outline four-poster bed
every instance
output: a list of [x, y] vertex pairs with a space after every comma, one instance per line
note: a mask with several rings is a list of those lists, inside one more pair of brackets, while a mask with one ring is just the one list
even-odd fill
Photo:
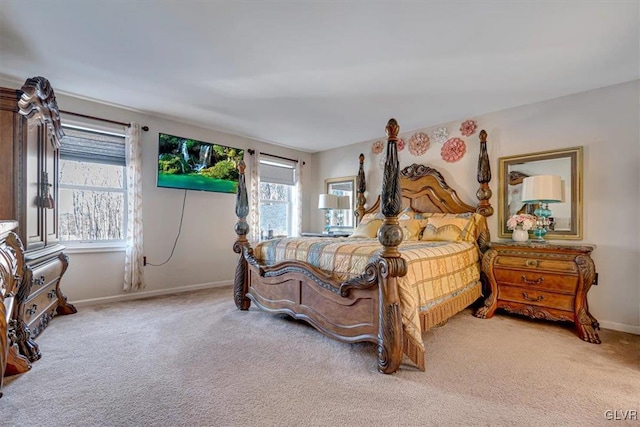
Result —
[[[392, 373], [397, 370], [405, 353], [421, 370], [425, 370], [424, 347], [420, 334], [429, 328], [444, 321], [472, 303], [481, 295], [480, 270], [480, 255], [489, 239], [485, 218], [494, 212], [488, 201], [492, 193], [487, 185], [491, 178], [486, 147], [486, 131], [480, 133], [481, 145], [478, 166], [478, 207], [465, 204], [447, 184], [439, 172], [426, 166], [414, 164], [400, 171], [396, 145], [399, 129], [397, 122], [391, 118], [386, 127], [388, 142], [381, 194], [367, 209], [365, 195], [364, 155], [360, 154], [360, 165], [357, 182], [357, 206], [355, 215], [363, 227], [369, 221], [380, 221], [376, 240], [351, 238], [266, 241], [253, 248], [247, 239], [248, 200], [244, 176], [244, 165], [240, 165], [240, 179], [236, 204], [237, 223], [234, 229], [238, 237], [233, 250], [240, 255], [234, 281], [234, 299], [238, 309], [247, 310], [252, 302], [260, 308], [272, 312], [284, 313], [307, 322], [326, 335], [347, 342], [369, 341], [378, 344], [378, 370], [384, 373]], [[458, 237], [447, 243], [434, 234], [434, 241], [418, 241], [426, 230], [434, 233], [440, 230], [436, 227], [443, 218], [465, 225], [466, 239]], [[409, 225], [425, 225], [412, 241], [407, 241]], [[451, 230], [447, 224], [442, 230]]]

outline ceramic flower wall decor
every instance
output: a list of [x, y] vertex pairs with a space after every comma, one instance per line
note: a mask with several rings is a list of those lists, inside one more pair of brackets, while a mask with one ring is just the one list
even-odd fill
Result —
[[429, 147], [430, 143], [429, 137], [426, 133], [422, 132], [416, 132], [409, 140], [409, 151], [412, 155], [416, 156], [420, 156], [426, 152]]
[[449, 134], [447, 128], [443, 127], [439, 127], [441, 128], [438, 128], [432, 132], [432, 138], [438, 143], [442, 144], [447, 141]]
[[405, 143], [404, 138], [399, 138], [396, 144], [397, 145], [397, 149], [398, 151], [402, 151], [404, 148], [405, 147]]
[[457, 161], [462, 158], [466, 151], [466, 145], [464, 141], [460, 138], [454, 137], [446, 141], [442, 147], [441, 151], [441, 155], [442, 159], [448, 162], [452, 163]]
[[463, 136], [470, 136], [474, 134], [476, 130], [477, 126], [477, 125], [476, 121], [472, 120], [466, 120], [461, 124], [460, 131]]
[[381, 153], [383, 150], [383, 142], [379, 140], [377, 141], [375, 141], [372, 146], [372, 153], [376, 155]]

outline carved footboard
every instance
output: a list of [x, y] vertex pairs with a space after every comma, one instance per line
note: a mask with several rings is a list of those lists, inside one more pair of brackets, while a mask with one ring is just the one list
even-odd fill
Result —
[[387, 156], [382, 191], [384, 221], [379, 233], [379, 239], [383, 247], [380, 258], [367, 266], [363, 274], [345, 282], [337, 282], [331, 275], [303, 262], [288, 261], [269, 266], [261, 265], [253, 255], [253, 250], [246, 237], [249, 229], [246, 219], [248, 212], [248, 201], [245, 178], [245, 164], [239, 166], [240, 177], [236, 202], [236, 213], [238, 220], [234, 229], [238, 237], [234, 245], [234, 251], [240, 255], [234, 281], [234, 298], [237, 307], [242, 310], [248, 310], [252, 301], [261, 309], [288, 314], [295, 318], [305, 320], [323, 333], [333, 338], [349, 342], [370, 341], [378, 344], [378, 370], [388, 374], [396, 372], [402, 359], [402, 323], [396, 279], [406, 273], [406, 263], [397, 249], [402, 240], [402, 231], [396, 218], [401, 208], [399, 178], [399, 165], [396, 145], [399, 128], [395, 120], [391, 119], [386, 128], [388, 137]]

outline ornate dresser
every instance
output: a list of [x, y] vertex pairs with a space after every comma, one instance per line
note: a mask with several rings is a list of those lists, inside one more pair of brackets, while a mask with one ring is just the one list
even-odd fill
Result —
[[483, 306], [476, 311], [476, 317], [489, 318], [493, 316], [496, 309], [501, 308], [508, 312], [520, 314], [533, 318], [573, 322], [580, 338], [591, 343], [601, 343], [597, 332], [599, 325], [597, 321], [589, 312], [587, 294], [591, 286], [596, 283], [597, 275], [590, 254], [595, 247], [588, 245], [562, 245], [550, 243], [538, 243], [532, 242], [490, 242], [482, 260], [482, 270], [489, 282], [492, 293], [486, 298]]
[[25, 269], [24, 285], [16, 295], [16, 304], [12, 317], [15, 322], [16, 340], [22, 354], [32, 362], [40, 357], [37, 345], [33, 340], [46, 326], [54, 315], [76, 313], [75, 307], [69, 304], [60, 289], [60, 281], [68, 265], [68, 258], [63, 252], [64, 247], [58, 242], [58, 163], [60, 139], [63, 135], [56, 99], [49, 82], [44, 77], [35, 77], [27, 80], [20, 90], [0, 88], [0, 189], [0, 220], [19, 220], [17, 234], [24, 245]]

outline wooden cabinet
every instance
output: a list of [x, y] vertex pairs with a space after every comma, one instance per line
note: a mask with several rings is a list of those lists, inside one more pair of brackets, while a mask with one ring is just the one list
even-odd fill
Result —
[[573, 322], [578, 334], [583, 340], [593, 343], [601, 343], [597, 332], [599, 325], [596, 319], [589, 313], [587, 297], [587, 293], [597, 277], [594, 264], [590, 255], [595, 246], [585, 245], [559, 245], [550, 243], [522, 242], [491, 242], [482, 259], [482, 270], [491, 288], [491, 293], [486, 299], [483, 306], [477, 310], [476, 317], [489, 318], [493, 316], [496, 309], [501, 308], [508, 312], [524, 315], [532, 318]]
[[16, 325], [16, 341], [22, 354], [32, 361], [41, 357], [37, 345], [33, 340], [46, 326], [55, 314], [68, 314], [77, 312], [60, 290], [60, 280], [68, 265], [68, 260], [58, 239], [58, 164], [60, 139], [63, 135], [60, 125], [59, 113], [54, 93], [48, 81], [41, 77], [29, 78], [20, 90], [0, 88], [0, 176], [0, 220], [18, 219], [19, 225], [17, 233], [24, 246], [25, 270], [24, 284], [16, 296], [16, 306], [12, 315]]

